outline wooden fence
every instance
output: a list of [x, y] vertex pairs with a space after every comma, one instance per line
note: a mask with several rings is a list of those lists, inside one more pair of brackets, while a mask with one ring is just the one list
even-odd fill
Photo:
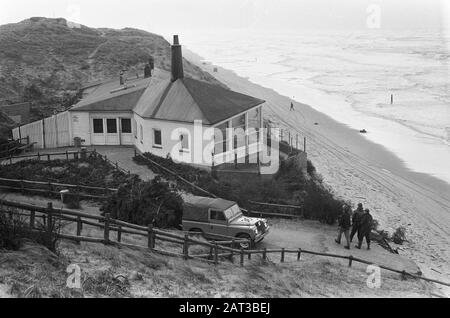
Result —
[[[383, 269], [397, 273], [406, 277], [410, 277], [447, 286], [450, 284], [385, 266], [354, 257], [327, 253], [323, 253], [302, 249], [272, 249], [252, 250], [236, 249], [224, 245], [234, 242], [208, 242], [199, 240], [192, 237], [187, 233], [181, 235], [161, 230], [149, 225], [148, 227], [136, 225], [113, 219], [107, 213], [104, 217], [63, 209], [54, 209], [51, 203], [44, 207], [8, 201], [0, 199], [0, 207], [19, 209], [23, 212], [12, 211], [7, 209], [0, 209], [0, 213], [11, 214], [15, 213], [29, 218], [29, 224], [31, 228], [35, 228], [37, 218], [44, 218], [47, 231], [51, 232], [57, 219], [76, 223], [76, 235], [59, 234], [60, 238], [74, 241], [78, 243], [82, 242], [97, 243], [108, 245], [119, 245], [127, 247], [148, 249], [164, 255], [181, 257], [186, 260], [191, 259], [202, 261], [217, 265], [222, 261], [228, 259], [232, 261], [237, 257], [241, 266], [245, 265], [246, 259], [251, 260], [253, 255], [260, 255], [263, 261], [268, 260], [269, 255], [279, 255], [281, 264], [285, 262], [287, 255], [295, 255], [297, 261], [301, 261], [301, 256], [306, 254], [347, 260], [349, 268], [355, 263], [360, 263], [368, 265], [376, 265]], [[125, 243], [122, 240], [122, 234], [130, 234], [144, 237], [147, 244], [144, 246]], [[83, 236], [83, 225], [93, 226], [103, 230], [103, 237], [93, 237]], [[157, 248], [158, 241], [167, 242], [180, 245], [181, 252], [177, 253]], [[195, 245], [202, 246], [208, 249], [209, 253], [201, 254], [191, 254], [189, 248]], [[112, 236], [112, 232], [116, 232], [115, 241]]]
[[82, 150], [78, 151], [69, 151], [67, 150], [63, 152], [45, 153], [41, 153], [39, 152], [35, 154], [24, 155], [14, 156], [10, 155], [9, 157], [0, 159], [4, 161], [3, 165], [4, 164], [12, 164], [20, 160], [28, 160], [26, 159], [32, 160], [34, 159], [39, 161], [44, 160], [49, 161], [57, 159], [61, 159], [69, 161], [70, 159], [76, 160], [80, 159], [87, 158], [87, 155], [92, 154], [99, 154], [95, 151], [87, 151]]
[[7, 143], [0, 145], [0, 159], [3, 158], [7, 158], [12, 156], [18, 152], [21, 151], [25, 150], [30, 149], [35, 145], [29, 141], [29, 137], [25, 137], [27, 138], [23, 138], [11, 141]]
[[[67, 195], [75, 195], [81, 198], [97, 200], [104, 200], [108, 198], [111, 193], [117, 192], [117, 189], [95, 187], [83, 185], [64, 184], [58, 183], [24, 180], [0, 178], [0, 189], [19, 191], [23, 193], [31, 193], [44, 194], [51, 197], [60, 195], [60, 190], [73, 190], [73, 193]], [[98, 193], [102, 193], [103, 196], [86, 193]]]
[[50, 117], [31, 123], [15, 128], [12, 132], [15, 139], [21, 138], [25, 136], [29, 137], [30, 142], [34, 143], [38, 149], [65, 147], [71, 146], [72, 142], [70, 137], [70, 113], [66, 111]]

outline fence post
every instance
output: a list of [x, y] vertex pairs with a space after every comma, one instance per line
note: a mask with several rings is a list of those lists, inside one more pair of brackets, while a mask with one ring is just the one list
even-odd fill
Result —
[[251, 257], [252, 254], [249, 250], [248, 252], [248, 260], [251, 260], [252, 255]]
[[39, 152], [38, 151], [37, 158], [38, 156], [38, 161], [42, 160], [41, 159], [41, 156]]
[[214, 264], [217, 265], [218, 265], [218, 245], [216, 241], [214, 249], [215, 256], [214, 254]]
[[47, 222], [47, 230], [48, 234], [51, 234], [53, 225], [53, 216], [52, 218], [53, 210], [53, 206], [51, 202], [49, 202], [47, 206], [48, 219]]
[[31, 213], [30, 216], [30, 228], [33, 229], [35, 225], [35, 212], [36, 211], [32, 210], [29, 212]]
[[66, 155], [66, 161], [69, 161], [69, 154], [67, 149], [65, 153]]
[[48, 154], [47, 157], [48, 161], [51, 161], [50, 154]]
[[[77, 217], [77, 237], [80, 237], [82, 232], [82, 224], [81, 217]], [[81, 241], [77, 241], [77, 244], [81, 244]]]
[[282, 264], [285, 260], [285, 248], [282, 248], [281, 257], [281, 262]]
[[52, 192], [52, 186], [51, 182], [48, 182], [48, 194], [51, 198]]
[[297, 257], [297, 261], [300, 261], [301, 257], [302, 250], [303, 249], [299, 248]]
[[353, 260], [353, 256], [349, 256], [349, 265], [347, 266], [351, 267], [352, 265]]
[[267, 248], [264, 248], [263, 253], [263, 260], [265, 261], [267, 258]]
[[188, 260], [189, 256], [188, 254], [189, 246], [189, 241], [188, 243], [189, 238], [188, 234], [185, 234], [183, 247], [183, 251], [184, 259], [187, 260]]
[[104, 238], [105, 244], [107, 244], [109, 243], [109, 239], [110, 223], [110, 214], [108, 213], [105, 214], [104, 234]]
[[153, 226], [154, 225], [150, 224], [148, 226], [148, 247], [149, 249], [153, 249], [155, 246], [154, 238], [153, 234], [154, 234], [153, 230]]
[[120, 244], [121, 241], [122, 233], [122, 226], [119, 225], [118, 227], [117, 236], [117, 240]]
[[12, 156], [10, 153], [10, 159], [9, 157], [10, 165], [12, 165]]
[[241, 248], [240, 257], [240, 265], [243, 266], [244, 266], [244, 250], [245, 249]]

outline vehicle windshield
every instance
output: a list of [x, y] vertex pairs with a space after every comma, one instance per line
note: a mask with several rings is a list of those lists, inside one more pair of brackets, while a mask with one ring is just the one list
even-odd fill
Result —
[[241, 209], [240, 209], [238, 205], [235, 205], [224, 211], [225, 215], [225, 217], [229, 220], [231, 220], [237, 217], [242, 215]]

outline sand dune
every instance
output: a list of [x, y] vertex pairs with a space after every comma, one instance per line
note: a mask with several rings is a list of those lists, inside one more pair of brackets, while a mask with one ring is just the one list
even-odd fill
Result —
[[[408, 243], [400, 247], [401, 254], [415, 261], [427, 277], [450, 281], [450, 185], [433, 177], [408, 170], [398, 158], [380, 145], [370, 142], [358, 132], [333, 120], [325, 114], [316, 111], [308, 105], [295, 103], [295, 111], [291, 112], [289, 108], [291, 100], [270, 89], [254, 84], [230, 71], [219, 68], [219, 72], [213, 72], [213, 65], [202, 64], [198, 57], [192, 54], [188, 57], [209, 72], [232, 89], [258, 97], [266, 100], [265, 117], [284, 128], [288, 128], [307, 138], [307, 152], [327, 184], [331, 186], [336, 194], [354, 203], [361, 202], [371, 209], [375, 219], [379, 220], [382, 228], [391, 232], [400, 226], [406, 226]], [[445, 293], [450, 296], [450, 289], [441, 289]]]

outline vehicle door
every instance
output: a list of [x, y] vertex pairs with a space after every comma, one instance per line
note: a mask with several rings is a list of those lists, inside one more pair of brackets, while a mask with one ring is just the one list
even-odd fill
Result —
[[225, 216], [224, 212], [218, 210], [210, 209], [209, 212], [209, 226], [210, 224], [208, 231], [209, 232], [211, 237], [214, 237], [213, 236], [218, 240], [228, 240], [229, 229], [228, 221]]

